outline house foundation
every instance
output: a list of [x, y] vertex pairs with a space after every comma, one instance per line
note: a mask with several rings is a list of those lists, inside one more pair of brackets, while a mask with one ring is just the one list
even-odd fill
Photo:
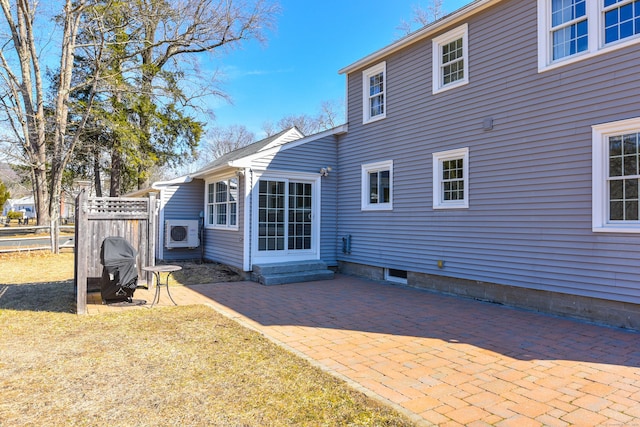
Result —
[[[640, 331], [640, 307], [636, 304], [574, 295], [485, 282], [462, 279], [408, 271], [407, 276], [407, 286], [450, 295], [462, 297], [555, 315], [567, 317], [610, 326]], [[339, 261], [339, 271], [344, 274], [352, 275], [374, 280], [384, 280], [384, 268], [348, 262]]]

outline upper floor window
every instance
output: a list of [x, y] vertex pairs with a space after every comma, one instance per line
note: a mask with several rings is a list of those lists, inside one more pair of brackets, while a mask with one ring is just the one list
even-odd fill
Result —
[[551, 5], [551, 10], [552, 22], [551, 26], [552, 44], [552, 56], [554, 60], [566, 57], [588, 49], [588, 22], [586, 8], [586, 0], [552, 0]]
[[393, 161], [382, 162], [366, 164], [362, 165], [362, 183], [361, 192], [362, 196], [361, 205], [362, 210], [392, 210], [392, 191], [393, 169]]
[[433, 153], [433, 208], [438, 209], [461, 208], [468, 208], [469, 204], [468, 197], [469, 178], [468, 173], [468, 148], [463, 148], [443, 152]]
[[214, 182], [207, 184], [207, 226], [226, 228], [237, 228], [238, 178], [232, 178], [231, 179]]
[[432, 64], [433, 70], [433, 93], [435, 93], [468, 83], [468, 26], [465, 24], [434, 39], [432, 44], [433, 56]]
[[623, 47], [640, 41], [640, 0], [538, 0], [538, 23], [539, 67], [540, 71], [562, 64], [571, 62], [606, 51]]
[[611, 43], [640, 34], [640, 1], [622, 0], [604, 0], [604, 40], [605, 44]]
[[381, 63], [364, 71], [363, 72], [363, 124], [386, 117], [386, 62]]
[[640, 211], [639, 207], [640, 197], [640, 118], [593, 126], [593, 169], [592, 173], [593, 181], [593, 205], [592, 209], [593, 231], [632, 232], [640, 232]]

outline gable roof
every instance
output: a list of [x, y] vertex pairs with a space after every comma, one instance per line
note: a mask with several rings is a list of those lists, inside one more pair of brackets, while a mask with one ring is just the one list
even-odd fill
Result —
[[289, 142], [304, 138], [304, 135], [294, 126], [279, 133], [259, 141], [253, 143], [230, 152], [214, 160], [201, 169], [191, 174], [192, 177], [200, 177], [224, 166], [229, 166], [232, 162], [274, 147], [280, 146]]
[[383, 57], [402, 49], [416, 42], [432, 36], [446, 26], [453, 25], [486, 8], [503, 0], [473, 0], [468, 4], [453, 12], [400, 39], [397, 41], [339, 70], [338, 74], [348, 74], [359, 69], [378, 61]]
[[296, 147], [331, 135], [337, 136], [347, 132], [348, 128], [348, 124], [344, 124], [309, 136], [297, 138], [290, 138], [292, 134], [290, 132], [294, 129], [299, 135], [303, 135], [295, 127], [281, 133], [233, 151], [208, 164], [205, 168], [189, 175], [194, 178], [203, 178], [211, 174], [224, 168], [240, 168], [251, 167], [251, 162], [257, 158], [273, 154], [275, 152]]

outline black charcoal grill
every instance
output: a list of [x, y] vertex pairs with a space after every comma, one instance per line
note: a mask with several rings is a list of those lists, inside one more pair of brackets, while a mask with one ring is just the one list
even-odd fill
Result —
[[138, 274], [136, 262], [137, 252], [128, 241], [121, 237], [106, 237], [102, 244], [101, 251], [101, 261], [103, 268], [101, 283], [101, 296], [104, 304], [122, 302], [132, 302], [132, 298], [137, 286], [138, 278]]

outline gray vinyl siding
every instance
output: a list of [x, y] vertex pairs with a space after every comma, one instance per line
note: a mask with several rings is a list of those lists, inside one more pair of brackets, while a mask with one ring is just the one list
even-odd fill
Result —
[[332, 170], [327, 177], [323, 177], [321, 181], [321, 203], [320, 258], [330, 265], [336, 265], [337, 193], [338, 172], [337, 165], [337, 144], [335, 135], [322, 138], [281, 151], [270, 157], [261, 159], [255, 162], [256, 166], [264, 169], [273, 170], [312, 173], [317, 174], [321, 168], [329, 166]]
[[[387, 117], [374, 123], [362, 125], [362, 69], [348, 74], [348, 134], [341, 138], [338, 148], [340, 178], [338, 238], [352, 234], [352, 251], [349, 255], [338, 252], [338, 260], [371, 265], [628, 302], [640, 303], [640, 234], [593, 233], [591, 229], [591, 200], [592, 125], [640, 116], [640, 49], [638, 45], [606, 53], [542, 73], [537, 73], [537, 34], [536, 1], [504, 1], [469, 18], [469, 84], [435, 95], [431, 94], [431, 39], [423, 40], [385, 58], [387, 67]], [[469, 209], [432, 210], [432, 153], [469, 146]], [[361, 164], [387, 160], [394, 161], [393, 192], [393, 212], [362, 212], [360, 208]], [[493, 130], [481, 130], [484, 118], [493, 118]], [[444, 269], [437, 269], [437, 260], [444, 260]]]
[[[243, 269], [244, 221], [245, 178], [239, 177], [239, 183], [238, 212], [238, 230], [231, 230], [216, 228], [205, 228], [204, 246], [205, 252], [205, 259], [228, 265], [239, 269]], [[205, 187], [200, 195], [201, 209], [207, 209], [204, 207], [205, 193]]]
[[[164, 211], [164, 221], [177, 219], [182, 220], [199, 220], [199, 214], [202, 209], [202, 196], [204, 189], [204, 185], [202, 180], [195, 180], [191, 182], [164, 188], [161, 193], [163, 198], [162, 202]], [[162, 253], [162, 259], [167, 261], [176, 260], [184, 260], [199, 259], [201, 255], [201, 248], [179, 248], [167, 249], [165, 245], [166, 234], [159, 246]], [[160, 225], [165, 231], [165, 222]]]

